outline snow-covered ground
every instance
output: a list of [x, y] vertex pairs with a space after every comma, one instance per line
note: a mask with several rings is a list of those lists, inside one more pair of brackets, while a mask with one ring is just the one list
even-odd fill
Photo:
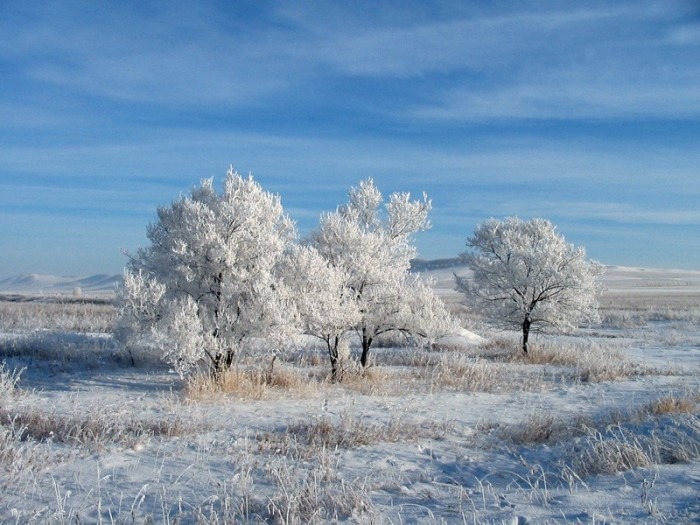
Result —
[[[565, 352], [570, 362], [510, 360], [518, 336], [478, 325], [430, 349], [380, 348], [374, 350], [374, 365], [365, 378], [354, 374], [338, 385], [321, 380], [328, 367], [321, 350], [302, 349], [283, 353], [275, 364], [273, 385], [227, 395], [190, 392], [173, 372], [138, 355], [135, 368], [107, 334], [42, 332], [37, 334], [9, 333], [0, 337], [0, 356], [7, 364], [0, 387], [0, 523], [327, 523], [616, 523], [700, 523], [700, 272], [611, 267], [603, 278], [608, 291], [603, 306], [604, 323], [567, 337], [538, 337], [543, 354]], [[446, 299], [457, 301], [451, 282], [453, 268], [425, 272]], [[14, 390], [8, 371], [25, 367]]]

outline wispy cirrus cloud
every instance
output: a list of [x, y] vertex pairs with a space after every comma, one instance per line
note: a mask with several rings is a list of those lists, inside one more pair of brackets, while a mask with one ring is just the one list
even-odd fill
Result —
[[562, 120], [581, 119], [643, 119], [648, 118], [671, 119], [687, 119], [700, 117], [700, 68], [697, 77], [686, 83], [667, 82], [650, 85], [646, 82], [629, 80], [614, 84], [588, 79], [581, 80], [561, 78], [557, 81], [553, 79], [539, 79], [535, 82], [480, 91], [461, 89], [452, 89], [444, 95], [441, 101], [432, 105], [415, 108], [407, 112], [408, 116], [426, 120], [469, 121], [481, 122], [493, 119], [501, 120], [512, 119]]
[[[348, 187], [371, 175], [383, 191], [427, 192], [434, 202], [432, 231], [418, 238], [422, 253], [447, 257], [463, 247], [464, 237], [477, 221], [492, 215], [548, 216], [605, 254], [614, 251], [614, 243], [594, 236], [620, 235], [628, 253], [643, 253], [643, 241], [672, 250], [697, 224], [700, 106], [700, 33], [697, 8], [692, 1], [548, 2], [469, 3], [446, 0], [335, 3], [321, 8], [313, 2], [159, 2], [126, 0], [105, 6], [84, 0], [56, 3], [28, 0], [6, 4], [0, 17], [0, 207], [3, 211], [0, 245], [8, 246], [24, 237], [27, 254], [40, 249], [60, 253], [58, 242], [51, 248], [50, 233], [57, 224], [81, 233], [69, 246], [78, 253], [80, 243], [107, 251], [107, 242], [127, 248], [140, 241], [157, 205], [166, 204], [205, 177], [222, 178], [230, 162], [243, 173], [251, 171], [265, 188], [280, 194], [286, 207], [303, 229], [314, 225], [319, 213], [344, 201]], [[86, 216], [101, 226], [80, 228]], [[8, 264], [0, 260], [0, 275], [10, 272]], [[30, 240], [41, 231], [41, 243]]]
[[[652, 6], [633, 4], [595, 4], [580, 8], [550, 6], [544, 9], [534, 5], [516, 5], [505, 13], [495, 9], [491, 10], [453, 3], [450, 8], [426, 13], [419, 8], [412, 10], [394, 6], [375, 8], [372, 18], [360, 11], [337, 7], [330, 23], [326, 19], [320, 24], [321, 13], [295, 8], [289, 9], [290, 17], [301, 27], [312, 35], [313, 50], [306, 50], [306, 55], [316, 57], [349, 75], [388, 77], [420, 77], [429, 73], [446, 73], [463, 70], [501, 70], [525, 62], [535, 63], [547, 62], [546, 57], [558, 57], [557, 62], [562, 62], [561, 51], [567, 51], [620, 21], [645, 20], [668, 14]], [[322, 40], [325, 46], [316, 46], [315, 39]], [[534, 57], [535, 52], [545, 54]], [[556, 38], [557, 46], [551, 46]]]
[[65, 11], [55, 5], [41, 3], [41, 8], [15, 11], [15, 16], [0, 24], [3, 33], [12, 35], [12, 39], [0, 52], [0, 58], [17, 69], [17, 74], [27, 81], [74, 91], [80, 94], [133, 102], [183, 105], [226, 104], [235, 106], [254, 102], [263, 96], [286, 87], [295, 71], [283, 53], [276, 53], [273, 49], [282, 44], [281, 36], [269, 43], [270, 49], [254, 37], [255, 31], [235, 22], [235, 11], [222, 21], [211, 3], [172, 3], [168, 10], [160, 10], [148, 5], [126, 2], [111, 6], [108, 14], [92, 3], [79, 3], [74, 10]]
[[578, 219], [584, 218], [602, 220], [618, 223], [639, 225], [650, 224], [667, 226], [682, 225], [689, 226], [693, 225], [700, 226], [700, 210], [694, 209], [688, 209], [680, 210], [671, 208], [667, 209], [650, 209], [616, 202], [600, 203], [578, 203], [557, 203], [558, 215], [564, 217]]
[[686, 23], [691, 9], [680, 3], [675, 5], [619, 3], [583, 9], [552, 9], [539, 12], [534, 8], [521, 7], [519, 12], [507, 16], [471, 13], [438, 22], [415, 20], [399, 27], [386, 26], [366, 28], [358, 22], [350, 36], [341, 30], [331, 38], [331, 45], [319, 47], [318, 59], [326, 61], [343, 74], [360, 77], [398, 78], [409, 84], [431, 74], [445, 76], [434, 83], [420, 83], [422, 104], [400, 108], [396, 115], [427, 120], [484, 121], [491, 119], [518, 119], [689, 118], [700, 114], [700, 65], [695, 58], [699, 51], [696, 25]]

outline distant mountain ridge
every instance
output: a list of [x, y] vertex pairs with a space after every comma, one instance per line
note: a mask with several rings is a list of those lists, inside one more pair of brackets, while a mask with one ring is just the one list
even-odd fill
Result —
[[[58, 276], [34, 273], [28, 273], [10, 277], [0, 280], [0, 293], [39, 294], [50, 294], [73, 295], [81, 293], [94, 294], [103, 294], [114, 293], [116, 287], [122, 284], [123, 278], [122, 274], [97, 274], [86, 277], [68, 276]], [[415, 259], [411, 262], [411, 270], [415, 272], [423, 272], [433, 270], [449, 268], [460, 266], [460, 259], [456, 257], [435, 260]]]
[[[0, 294], [12, 294], [38, 296], [46, 295], [102, 297], [114, 296], [116, 288], [123, 282], [123, 276], [119, 274], [97, 274], [85, 277], [67, 276], [56, 276], [44, 274], [28, 273], [7, 278], [0, 280]], [[606, 267], [606, 271], [601, 280], [609, 287], [615, 289], [667, 289], [691, 291], [700, 289], [700, 270], [689, 270], [642, 268], [610, 265]], [[454, 273], [465, 276], [471, 273], [461, 258], [455, 257], [431, 260], [415, 259], [411, 262], [411, 270], [420, 273], [422, 277], [431, 280], [433, 287], [445, 293], [452, 293], [454, 289]]]
[[0, 292], [6, 293], [51, 294], [73, 295], [88, 294], [114, 294], [115, 288], [122, 283], [122, 274], [97, 274], [87, 277], [65, 276], [57, 276], [42, 274], [30, 273], [7, 278], [0, 281]]
[[455, 268], [464, 266], [464, 260], [460, 257], [455, 257], [451, 258], [444, 258], [428, 260], [429, 259], [419, 259], [419, 258], [411, 260], [411, 271], [416, 272], [423, 272], [427, 271], [451, 268]]

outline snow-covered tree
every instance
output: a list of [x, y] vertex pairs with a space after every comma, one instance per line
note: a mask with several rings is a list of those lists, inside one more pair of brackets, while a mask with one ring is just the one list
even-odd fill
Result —
[[348, 277], [344, 268], [332, 265], [310, 246], [295, 246], [287, 259], [283, 274], [287, 285], [294, 295], [296, 311], [298, 316], [298, 324], [304, 334], [318, 338], [326, 344], [331, 366], [331, 377], [333, 381], [341, 378], [343, 356], [343, 349], [347, 348], [346, 338], [349, 327], [360, 321], [359, 311], [353, 299], [352, 291], [348, 286]]
[[562, 331], [575, 328], [582, 322], [597, 319], [597, 278], [604, 271], [601, 265], [586, 258], [585, 249], [568, 244], [551, 222], [543, 219], [522, 220], [514, 216], [504, 220], [490, 219], [477, 226], [473, 235], [466, 242], [472, 250], [462, 255], [473, 271], [473, 281], [457, 277], [458, 288], [466, 294], [467, 299], [502, 326], [522, 330], [522, 350], [527, 354], [529, 333], [534, 330], [550, 328]]
[[156, 222], [148, 226], [147, 235], [151, 244], [130, 257], [121, 293], [121, 314], [117, 333], [121, 338], [155, 348], [183, 374], [203, 364], [215, 375], [231, 366], [237, 351], [252, 340], [260, 338], [285, 338], [292, 330], [294, 311], [289, 291], [280, 278], [281, 267], [294, 235], [293, 224], [284, 213], [279, 197], [265, 191], [251, 176], [244, 178], [231, 169], [227, 173], [222, 194], [215, 191], [212, 178], [205, 180], [187, 196], [180, 197], [170, 205], [158, 209]]
[[428, 214], [432, 205], [425, 195], [422, 200], [411, 201], [409, 193], [396, 193], [391, 195], [388, 203], [384, 204], [382, 196], [370, 178], [349, 191], [349, 202], [334, 212], [322, 215], [319, 227], [311, 233], [308, 242], [331, 266], [342, 271], [341, 295], [335, 292], [338, 302], [350, 299], [359, 317], [348, 317], [344, 329], [356, 332], [362, 344], [361, 365], [367, 366], [371, 345], [377, 337], [388, 332], [401, 332], [410, 336], [432, 337], [449, 332], [453, 326], [449, 314], [441, 301], [433, 296], [432, 290], [410, 273], [410, 262], [416, 253], [412, 237], [417, 232], [429, 228]]

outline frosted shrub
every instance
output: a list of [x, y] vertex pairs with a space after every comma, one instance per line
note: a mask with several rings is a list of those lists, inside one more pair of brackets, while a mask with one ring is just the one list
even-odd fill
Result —
[[186, 375], [197, 366], [202, 357], [202, 349], [207, 348], [211, 351], [220, 353], [223, 351], [217, 348], [220, 342], [215, 337], [207, 338], [202, 331], [202, 326], [197, 317], [197, 306], [193, 299], [189, 297], [177, 299], [167, 305], [167, 309], [162, 322], [157, 324], [152, 331], [154, 345], [159, 348], [161, 356], [168, 362], [172, 364], [181, 377]]
[[7, 367], [6, 363], [3, 361], [0, 365], [0, 402], [12, 395], [14, 392], [21, 375], [22, 371], [17, 369], [10, 371]]

